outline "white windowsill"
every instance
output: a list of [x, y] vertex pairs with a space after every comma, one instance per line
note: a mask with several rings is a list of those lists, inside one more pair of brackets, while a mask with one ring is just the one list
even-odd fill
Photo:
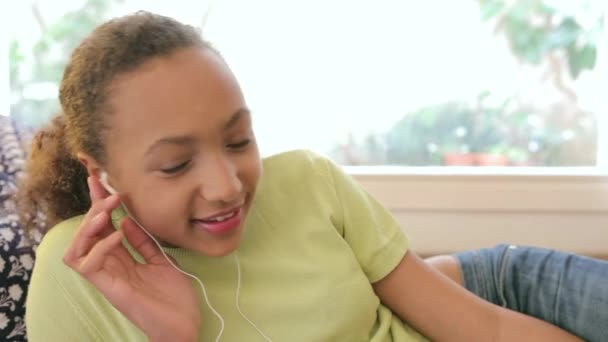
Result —
[[475, 174], [475, 168], [442, 170], [438, 167], [434, 170], [410, 169], [404, 168], [399, 172], [388, 172], [371, 174], [348, 168], [347, 172], [351, 173], [369, 191], [392, 210], [432, 210], [511, 211], [515, 210], [528, 211], [547, 211], [608, 212], [608, 175], [590, 170], [580, 170], [576, 173], [557, 170], [549, 174], [545, 168], [542, 173], [532, 169], [513, 170], [512, 174], [507, 174], [503, 169], [500, 173], [487, 170]]
[[540, 246], [596, 255], [608, 255], [608, 176], [592, 168], [558, 168], [554, 169], [508, 168], [445, 168], [345, 167], [346, 171], [351, 174], [373, 195], [391, 210], [411, 239], [414, 249], [423, 254], [444, 253], [489, 246], [499, 243], [514, 243]]
[[484, 167], [436, 166], [422, 167], [400, 166], [343, 166], [346, 172], [353, 175], [370, 176], [450, 176], [454, 175], [463, 176], [608, 176], [608, 172], [596, 167], [490, 167]]

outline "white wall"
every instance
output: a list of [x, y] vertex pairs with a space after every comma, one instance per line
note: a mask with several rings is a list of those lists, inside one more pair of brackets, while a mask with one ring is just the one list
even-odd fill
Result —
[[541, 246], [591, 255], [608, 255], [608, 176], [599, 175], [433, 175], [354, 175], [367, 190], [375, 196], [391, 210], [411, 239], [412, 247], [421, 254], [436, 254], [490, 246], [503, 242]]

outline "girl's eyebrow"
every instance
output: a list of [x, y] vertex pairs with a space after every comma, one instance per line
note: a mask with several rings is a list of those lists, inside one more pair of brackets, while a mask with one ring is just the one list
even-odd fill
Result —
[[[191, 136], [171, 136], [162, 138], [154, 142], [146, 151], [145, 155], [148, 155], [154, 151], [154, 150], [163, 145], [172, 145], [185, 146], [190, 145], [194, 142], [195, 138]], [[250, 111], [246, 108], [241, 108], [231, 115], [224, 127], [225, 131], [229, 129], [238, 123], [242, 118], [250, 117]]]
[[234, 126], [242, 117], [249, 117], [250, 115], [250, 111], [246, 108], [241, 108], [238, 110], [233, 114], [231, 116], [225, 125], [225, 130], [227, 130]]
[[151, 145], [146, 151], [145, 155], [148, 155], [154, 151], [154, 150], [163, 145], [175, 145], [182, 146], [189, 145], [193, 143], [195, 139], [190, 136], [174, 136], [170, 137], [165, 137], [158, 140]]

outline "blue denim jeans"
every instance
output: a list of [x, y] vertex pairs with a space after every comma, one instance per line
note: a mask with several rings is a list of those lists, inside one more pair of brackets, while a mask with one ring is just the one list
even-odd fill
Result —
[[608, 341], [608, 262], [571, 254], [541, 248], [506, 245], [499, 245], [495, 247], [454, 254], [460, 264], [466, 288], [470, 291], [490, 302], [540, 319], [558, 326], [590, 342]]

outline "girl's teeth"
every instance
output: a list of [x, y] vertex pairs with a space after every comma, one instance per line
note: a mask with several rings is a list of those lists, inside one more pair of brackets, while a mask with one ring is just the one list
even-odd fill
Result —
[[218, 217], [214, 218], [213, 220], [217, 222], [220, 222], [225, 220], [233, 216], [234, 215], [234, 211], [233, 213], [231, 213]]

